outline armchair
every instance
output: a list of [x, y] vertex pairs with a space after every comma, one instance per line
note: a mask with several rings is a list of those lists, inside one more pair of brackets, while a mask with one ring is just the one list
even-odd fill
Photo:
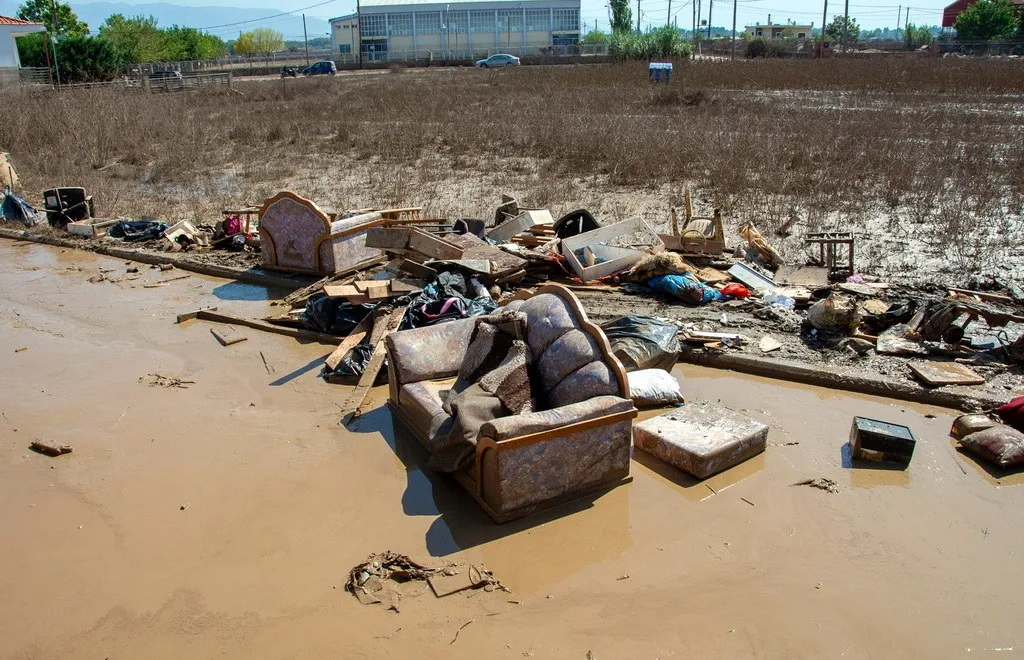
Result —
[[[533, 355], [534, 391], [540, 411], [494, 419], [484, 424], [478, 435], [473, 463], [453, 475], [496, 522], [506, 522], [591, 493], [628, 482], [633, 419], [638, 414], [630, 399], [626, 375], [600, 328], [590, 323], [576, 296], [560, 285], [546, 285], [530, 298], [513, 301], [506, 308], [518, 309], [527, 315], [527, 342]], [[443, 381], [456, 377], [474, 329], [474, 318], [393, 333], [385, 339], [389, 372], [389, 408], [427, 448], [449, 418], [442, 408], [440, 392], [451, 384]]]

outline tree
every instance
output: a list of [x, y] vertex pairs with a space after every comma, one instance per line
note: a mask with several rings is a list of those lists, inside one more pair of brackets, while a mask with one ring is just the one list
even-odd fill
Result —
[[847, 39], [856, 40], [860, 33], [860, 28], [856, 20], [852, 18], [845, 20], [843, 16], [839, 15], [835, 15], [832, 22], [825, 27], [825, 35], [834, 42], [839, 42], [845, 44]]
[[163, 33], [157, 26], [157, 20], [153, 17], [136, 16], [128, 19], [121, 14], [112, 14], [99, 29], [100, 36], [110, 44], [124, 63], [131, 64], [146, 62], [163, 61], [165, 46]]
[[610, 0], [610, 4], [612, 15], [611, 23], [612, 33], [628, 32], [632, 30], [632, 14], [629, 0]]
[[165, 53], [163, 59], [170, 61], [197, 60], [211, 59], [226, 54], [227, 48], [223, 41], [218, 37], [203, 33], [193, 28], [173, 27], [164, 30]]
[[919, 27], [912, 24], [907, 25], [905, 39], [908, 50], [916, 50], [924, 46], [931, 45], [934, 40], [934, 37], [930, 28], [923, 26]]
[[985, 40], [1009, 37], [1017, 30], [1019, 23], [1011, 0], [979, 0], [958, 15], [954, 24], [957, 34], [960, 38]]
[[27, 0], [24, 4], [20, 5], [17, 14], [20, 19], [45, 24], [47, 33], [64, 36], [86, 36], [89, 31], [87, 24], [79, 20], [70, 5], [49, 0]]
[[240, 55], [246, 55], [250, 56], [261, 55], [269, 61], [270, 55], [284, 49], [283, 35], [279, 32], [266, 28], [258, 28], [249, 32], [241, 34], [234, 44], [235, 52]]
[[608, 35], [601, 31], [597, 30], [592, 30], [585, 35], [581, 41], [582, 44], [591, 45], [604, 44], [608, 42]]
[[111, 44], [100, 37], [72, 36], [61, 40], [56, 44], [61, 81], [67, 83], [107, 81], [113, 79], [121, 67], [116, 52]]

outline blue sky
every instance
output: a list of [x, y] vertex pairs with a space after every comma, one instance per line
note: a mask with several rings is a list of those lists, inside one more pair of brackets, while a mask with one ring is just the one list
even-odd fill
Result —
[[[790, 20], [803, 24], [813, 22], [815, 27], [820, 27], [822, 16], [822, 0], [737, 0], [737, 23], [739, 27], [757, 22], [766, 23], [770, 14], [773, 23], [783, 23]], [[354, 12], [355, 0], [241, 0], [164, 0], [174, 4], [194, 6], [214, 5], [249, 8], [266, 7], [270, 16], [277, 11], [305, 11], [307, 15], [328, 18]], [[901, 6], [898, 0], [851, 0], [850, 13], [863, 28], [895, 27]], [[640, 0], [642, 26], [665, 24], [671, 3], [671, 12], [680, 27], [690, 28], [692, 24], [692, 0]], [[910, 21], [917, 24], [936, 25], [941, 22], [941, 10], [946, 3], [942, 0], [919, 0], [919, 4], [910, 5]], [[608, 31], [608, 12], [605, 0], [582, 0], [581, 18], [588, 30], [596, 27]], [[732, 27], [732, 2], [727, 0], [701, 0], [701, 16], [707, 20], [709, 1], [713, 3], [712, 23], [716, 26]], [[17, 0], [0, 0], [0, 14], [14, 15], [18, 4]], [[838, 0], [829, 0], [829, 18], [843, 12], [843, 4]], [[137, 0], [129, 4], [144, 4], [161, 0]], [[902, 24], [907, 14], [900, 13]], [[901, 8], [906, 13], [907, 4]], [[634, 22], [636, 17], [634, 4]]]

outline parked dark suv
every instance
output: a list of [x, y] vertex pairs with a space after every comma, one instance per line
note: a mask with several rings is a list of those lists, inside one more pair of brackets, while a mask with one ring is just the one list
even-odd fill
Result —
[[320, 75], [335, 75], [337, 71], [334, 61], [326, 60], [316, 62], [303, 70], [303, 75], [307, 76]]

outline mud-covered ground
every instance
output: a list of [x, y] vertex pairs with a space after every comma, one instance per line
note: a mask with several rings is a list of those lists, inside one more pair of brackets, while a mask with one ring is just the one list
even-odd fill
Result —
[[[86, 272], [122, 273], [124, 261], [68, 249], [0, 241], [0, 323], [8, 349], [0, 354], [0, 594], [0, 657], [495, 657], [946, 657], [1014, 653], [1020, 647], [1023, 579], [1016, 554], [1024, 539], [1016, 514], [1024, 504], [1022, 475], [994, 473], [956, 450], [947, 434], [954, 412], [692, 367], [675, 370], [687, 399], [718, 401], [770, 425], [767, 453], [701, 483], [637, 451], [630, 466], [634, 482], [592, 499], [500, 527], [491, 522], [454, 481], [423, 468], [423, 453], [384, 408], [386, 387], [373, 390], [369, 414], [347, 429], [338, 424], [348, 388], [321, 382], [316, 373], [329, 348], [245, 329], [248, 341], [224, 348], [203, 322], [173, 323], [176, 313], [211, 304], [238, 316], [260, 316], [281, 292], [197, 275], [148, 289], [169, 274], [142, 267], [139, 280], [88, 282]], [[435, 564], [485, 564], [511, 591], [434, 598], [428, 591], [403, 601], [400, 614], [360, 603], [342, 589], [350, 568], [386, 548]], [[919, 440], [908, 471], [852, 469], [843, 454], [854, 414], [909, 425]], [[54, 459], [27, 449], [37, 439], [74, 446], [74, 452]], [[816, 477], [836, 481], [836, 494], [792, 484]], [[192, 382], [181, 388], [152, 387], [150, 373]]]

